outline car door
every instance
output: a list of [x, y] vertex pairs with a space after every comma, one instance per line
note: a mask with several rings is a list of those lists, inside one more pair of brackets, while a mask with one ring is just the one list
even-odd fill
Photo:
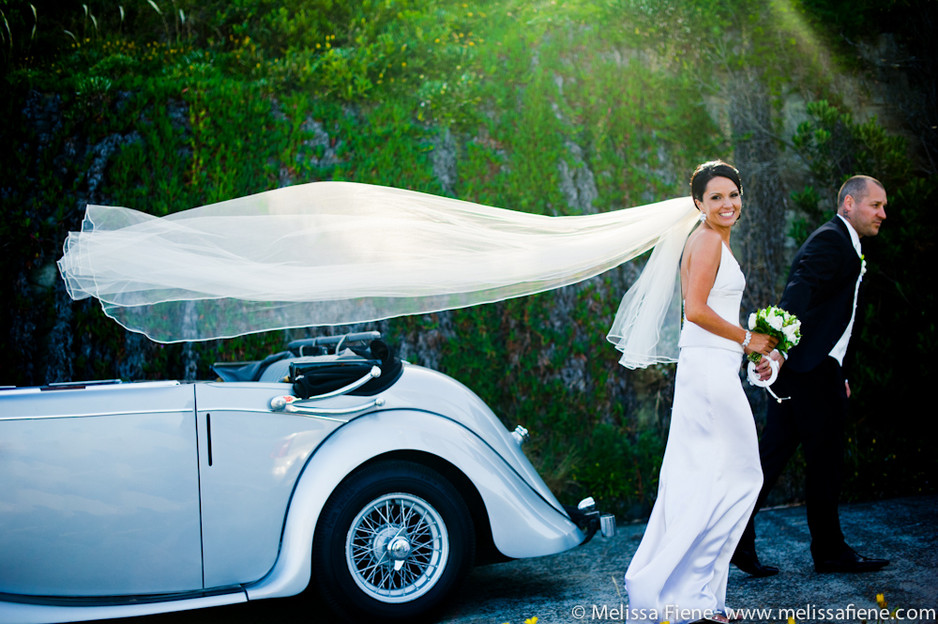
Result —
[[0, 391], [0, 593], [25, 595], [78, 597], [153, 594], [201, 590], [202, 582], [198, 466], [193, 386], [167, 382], [132, 384], [75, 385]]
[[[291, 392], [288, 384], [234, 383], [197, 383], [198, 424], [200, 444], [200, 477], [205, 588], [209, 589], [249, 583], [258, 580], [270, 571], [279, 554], [284, 523], [296, 482], [314, 450], [329, 434], [344, 423], [345, 419], [275, 412], [270, 409], [270, 399]], [[335, 400], [348, 400], [347, 396]]]

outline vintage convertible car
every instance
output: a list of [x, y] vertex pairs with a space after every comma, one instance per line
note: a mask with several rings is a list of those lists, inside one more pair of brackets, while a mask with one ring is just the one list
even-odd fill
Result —
[[218, 382], [71, 383], [0, 391], [0, 623], [75, 621], [140, 615], [294, 595], [313, 587], [341, 616], [356, 621], [412, 620], [438, 609], [475, 561], [548, 555], [576, 547], [599, 530], [611, 535], [616, 523], [587, 499], [574, 509], [559, 504], [519, 448], [528, 433], [521, 427], [510, 433], [478, 396], [449, 376], [396, 359], [376, 332], [298, 341], [260, 362], [215, 365]]

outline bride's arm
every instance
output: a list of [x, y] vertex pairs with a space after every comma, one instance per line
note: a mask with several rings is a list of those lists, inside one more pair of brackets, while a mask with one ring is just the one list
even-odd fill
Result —
[[[687, 270], [681, 273], [686, 280], [685, 299], [685, 315], [687, 320], [714, 334], [741, 344], [745, 341], [747, 331], [740, 326], [724, 319], [707, 304], [708, 297], [715, 281], [722, 254], [722, 241], [718, 233], [708, 229], [701, 229], [689, 240], [685, 253], [684, 261], [687, 265]], [[767, 354], [771, 351], [776, 341], [767, 335], [752, 332], [749, 344], [744, 349], [746, 353], [755, 352]]]

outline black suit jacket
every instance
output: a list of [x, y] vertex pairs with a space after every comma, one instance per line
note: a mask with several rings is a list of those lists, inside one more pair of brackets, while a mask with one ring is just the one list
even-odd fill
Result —
[[836, 216], [813, 232], [796, 254], [779, 306], [797, 316], [801, 321], [802, 340], [789, 353], [784, 368], [797, 372], [809, 372], [821, 363], [844, 333], [852, 315], [856, 283], [861, 270], [861, 260], [854, 249], [846, 224]]

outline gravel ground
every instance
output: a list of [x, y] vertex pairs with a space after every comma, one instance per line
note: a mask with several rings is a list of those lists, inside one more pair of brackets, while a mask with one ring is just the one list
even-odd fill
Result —
[[[762, 510], [757, 518], [758, 548], [762, 561], [782, 568], [779, 576], [757, 580], [731, 567], [727, 599], [730, 606], [739, 609], [768, 609], [766, 616], [746, 618], [745, 622], [787, 622], [790, 614], [799, 624], [815, 622], [876, 622], [876, 594], [883, 594], [890, 608], [904, 609], [894, 622], [935, 622], [938, 605], [938, 495], [841, 506], [841, 521], [849, 543], [862, 554], [890, 559], [891, 564], [879, 572], [862, 574], [816, 574], [809, 553], [809, 538], [803, 506]], [[623, 621], [621, 607], [628, 604], [622, 583], [624, 572], [641, 539], [645, 524], [623, 524], [613, 538], [596, 537], [586, 545], [558, 555], [515, 561], [476, 568], [437, 624], [524, 624], [536, 617], [538, 624], [567, 624]], [[122, 620], [109, 620], [115, 624], [249, 624], [334, 624], [334, 619], [312, 600], [296, 597]]]
[[[729, 606], [739, 609], [770, 608], [768, 617], [753, 617], [745, 621], [787, 622], [789, 614], [800, 622], [842, 622], [877, 621], [876, 594], [883, 594], [889, 608], [900, 608], [895, 621], [935, 622], [938, 605], [938, 497], [915, 497], [841, 506], [841, 522], [848, 541], [861, 554], [891, 559], [891, 564], [879, 572], [860, 574], [819, 574], [814, 571], [809, 551], [809, 535], [803, 506], [763, 510], [757, 518], [758, 548], [762, 562], [782, 568], [778, 576], [757, 580], [731, 567], [727, 598]], [[644, 524], [619, 525], [615, 538], [596, 538], [585, 546], [562, 554], [536, 559], [515, 561], [476, 569], [440, 624], [523, 624], [526, 620], [537, 616], [537, 624], [622, 621], [620, 606], [627, 603], [622, 580], [626, 567], [642, 536]]]

